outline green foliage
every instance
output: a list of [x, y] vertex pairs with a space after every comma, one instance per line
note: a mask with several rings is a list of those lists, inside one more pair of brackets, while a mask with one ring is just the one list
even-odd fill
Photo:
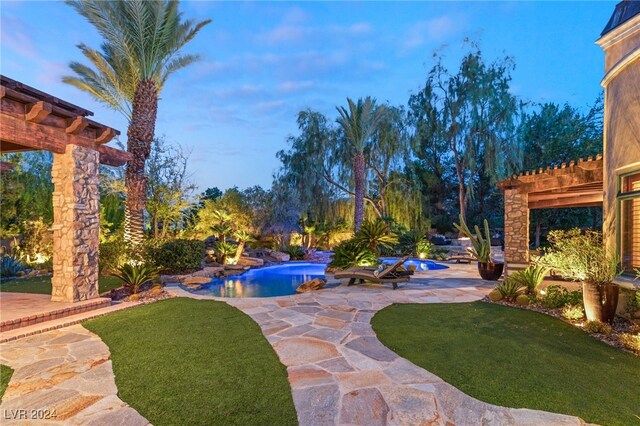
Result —
[[99, 268], [102, 273], [108, 273], [119, 268], [128, 260], [127, 252], [124, 248], [124, 241], [120, 238], [111, 241], [100, 243], [99, 248]]
[[157, 267], [149, 263], [145, 264], [139, 263], [126, 263], [113, 272], [114, 276], [120, 278], [129, 289], [132, 295], [138, 292], [140, 286], [156, 278], [159, 271]]
[[590, 231], [583, 232], [577, 228], [568, 231], [558, 230], [549, 232], [548, 238], [551, 246], [536, 263], [556, 271], [564, 278], [596, 285], [611, 283], [622, 272], [617, 255], [609, 253], [603, 245], [602, 234], [596, 231]]
[[530, 304], [530, 300], [528, 296], [525, 294], [519, 294], [516, 298], [515, 300], [517, 304], [525, 306]]
[[10, 255], [2, 255], [0, 258], [0, 277], [12, 277], [17, 276], [19, 272], [23, 271], [25, 268], [24, 264], [17, 258]]
[[509, 278], [511, 277], [509, 275], [502, 283], [495, 288], [501, 295], [505, 299], [509, 301], [515, 301], [518, 296], [522, 294], [523, 286], [518, 282]]
[[332, 268], [343, 269], [356, 266], [371, 266], [379, 263], [376, 253], [369, 248], [359, 243], [352, 240], [348, 240], [340, 244], [334, 248], [333, 258], [328, 266]]
[[459, 216], [460, 224], [454, 223], [454, 227], [464, 235], [471, 240], [472, 247], [470, 253], [478, 262], [485, 263], [491, 263], [491, 234], [490, 236], [488, 221], [484, 218], [484, 227], [485, 235], [483, 236], [478, 226], [475, 226], [475, 236], [467, 225], [465, 220], [462, 214]]
[[539, 299], [540, 303], [545, 307], [549, 309], [556, 309], [561, 308], [566, 305], [578, 306], [582, 306], [583, 300], [582, 291], [569, 291], [564, 287], [557, 285], [551, 285], [541, 292], [541, 296]]
[[612, 333], [612, 328], [609, 324], [598, 321], [587, 321], [584, 326], [584, 330], [588, 333], [593, 334], [601, 334], [608, 335]]
[[503, 299], [502, 293], [496, 288], [497, 289], [492, 290], [488, 295], [489, 300], [493, 302], [497, 302]]
[[543, 281], [544, 277], [548, 274], [549, 270], [548, 268], [542, 265], [537, 265], [533, 266], [530, 266], [525, 269], [521, 271], [517, 271], [509, 274], [509, 278], [519, 283], [526, 288], [527, 294], [535, 294], [538, 286]]
[[295, 245], [289, 245], [283, 248], [283, 252], [284, 252], [290, 255], [290, 260], [302, 260], [304, 257], [305, 252], [303, 248], [301, 246]]
[[637, 353], [640, 353], [640, 333], [622, 333], [619, 337], [620, 342], [627, 348]]
[[220, 241], [215, 244], [214, 249], [218, 263], [223, 264], [223, 265], [227, 263], [227, 259], [231, 256], [236, 252], [236, 247], [229, 243]]
[[427, 237], [424, 233], [416, 231], [409, 231], [401, 234], [399, 238], [399, 244], [402, 254], [408, 255], [419, 256], [426, 258], [431, 258], [433, 251], [433, 246], [429, 241]]
[[368, 248], [375, 253], [379, 255], [381, 248], [389, 249], [399, 242], [398, 241], [397, 237], [389, 231], [386, 223], [380, 220], [372, 221], [366, 220], [368, 221], [363, 222], [361, 228], [355, 235], [353, 239], [355, 243]]
[[640, 290], [635, 290], [630, 290], [624, 291], [627, 295], [624, 309], [626, 313], [631, 318], [636, 312], [640, 311]]
[[1, 401], [5, 391], [9, 383], [9, 382], [14, 370], [9, 367], [5, 365], [0, 364], [0, 401]]
[[562, 316], [567, 319], [572, 320], [581, 320], [584, 316], [584, 309], [582, 305], [574, 305], [568, 304], [562, 307]]
[[149, 248], [149, 253], [146, 259], [153, 260], [154, 264], [164, 273], [182, 273], [198, 269], [201, 267], [205, 252], [204, 241], [195, 240], [177, 239], [169, 241], [158, 246]]

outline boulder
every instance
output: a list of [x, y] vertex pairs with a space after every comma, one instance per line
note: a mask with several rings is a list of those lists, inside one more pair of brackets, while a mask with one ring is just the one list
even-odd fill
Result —
[[193, 273], [192, 272], [191, 276], [198, 277], [208, 277], [210, 278], [218, 276], [224, 269], [223, 267], [206, 267], [201, 270]]
[[322, 289], [326, 283], [326, 280], [325, 280], [321, 278], [316, 278], [314, 279], [306, 282], [302, 284], [296, 289], [296, 293], [301, 293], [318, 290]]
[[275, 259], [279, 262], [286, 262], [290, 260], [290, 256], [289, 254], [277, 251], [273, 251], [269, 253], [269, 257], [270, 256]]
[[263, 259], [245, 256], [243, 256], [238, 259], [237, 264], [238, 265], [255, 267], [258, 266], [262, 266], [264, 265], [264, 261]]
[[193, 275], [186, 278], [182, 281], [182, 284], [186, 285], [201, 284], [206, 284], [211, 282], [211, 277], [203, 276], [193, 276]]

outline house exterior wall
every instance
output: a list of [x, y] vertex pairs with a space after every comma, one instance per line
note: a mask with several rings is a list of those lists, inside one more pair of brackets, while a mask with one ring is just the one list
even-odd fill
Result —
[[640, 170], [640, 14], [606, 34], [597, 42], [605, 51], [605, 76], [602, 83], [605, 90], [604, 137], [604, 178], [603, 231], [607, 247], [613, 251], [619, 252], [620, 225], [618, 220], [619, 214], [619, 203], [617, 198], [621, 176]]

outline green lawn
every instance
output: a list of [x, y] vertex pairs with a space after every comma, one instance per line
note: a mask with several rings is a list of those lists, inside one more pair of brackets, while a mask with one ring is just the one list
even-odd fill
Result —
[[7, 387], [11, 377], [13, 373], [13, 369], [7, 366], [0, 364], [0, 400], [1, 400]]
[[[18, 292], [40, 294], [51, 294], [51, 277], [49, 276], [40, 277], [17, 279], [0, 282], [0, 292]], [[119, 278], [110, 276], [99, 276], [99, 292], [102, 293], [121, 286], [122, 282]]]
[[401, 356], [430, 371], [471, 396], [490, 403], [517, 408], [523, 407], [579, 416], [586, 421], [609, 425], [640, 425], [640, 387], [640, 358], [608, 346], [572, 326], [552, 317], [534, 312], [481, 302], [452, 304], [393, 305], [382, 310], [372, 319], [373, 328], [382, 342]]
[[255, 322], [242, 312], [222, 302], [177, 298], [158, 302], [87, 321], [83, 325], [98, 335], [110, 348], [119, 396], [155, 425], [204, 424], [289, 425], [298, 424], [287, 376], [287, 372]]

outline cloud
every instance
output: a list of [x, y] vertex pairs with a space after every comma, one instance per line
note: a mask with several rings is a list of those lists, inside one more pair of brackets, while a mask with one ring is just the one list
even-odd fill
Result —
[[284, 81], [277, 86], [277, 89], [279, 92], [286, 93], [300, 92], [301, 91], [310, 89], [315, 87], [317, 85], [312, 81]]
[[443, 16], [431, 19], [427, 21], [419, 21], [409, 28], [403, 40], [403, 47], [406, 49], [411, 49], [419, 47], [431, 41], [439, 41], [456, 32], [460, 29], [461, 25], [459, 20], [455, 22], [450, 16]]
[[8, 47], [12, 49], [16, 53], [27, 58], [34, 59], [38, 57], [38, 52], [29, 34], [28, 26], [21, 19], [11, 16], [5, 17], [3, 16], [1, 25], [0, 26], [0, 38], [2, 41], [3, 48]]
[[272, 101], [268, 101], [257, 103], [254, 107], [255, 110], [262, 112], [270, 112], [278, 110], [284, 107], [286, 103], [284, 100], [274, 100]]

